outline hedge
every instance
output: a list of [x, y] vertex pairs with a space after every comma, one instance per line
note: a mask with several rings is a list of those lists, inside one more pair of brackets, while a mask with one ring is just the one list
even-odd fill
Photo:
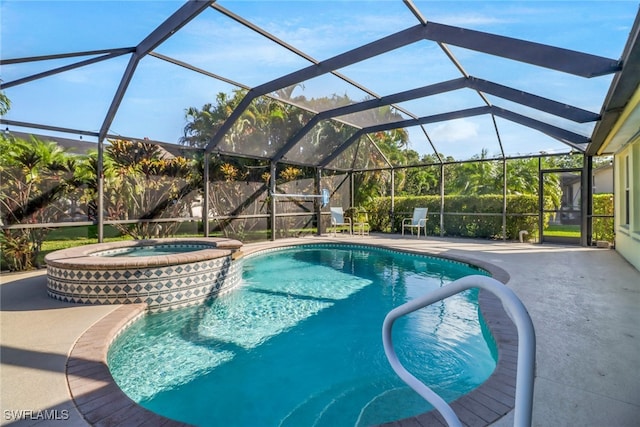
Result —
[[[593, 228], [592, 233], [593, 240], [614, 242], [614, 218], [593, 218], [592, 223]], [[613, 216], [614, 210], [613, 194], [607, 193], [593, 194], [593, 215], [609, 215]]]
[[[444, 236], [453, 236], [483, 238], [493, 239], [502, 237], [502, 221], [503, 195], [459, 196], [445, 196], [444, 205]], [[427, 207], [429, 211], [426, 229], [427, 235], [440, 235], [440, 196], [408, 196], [410, 197], [395, 197], [395, 216], [391, 219], [391, 197], [385, 197], [377, 198], [364, 207], [369, 213], [369, 221], [372, 231], [389, 231], [396, 232], [400, 231], [403, 218], [410, 217], [415, 207]], [[518, 239], [520, 230], [527, 230], [529, 238], [538, 235], [538, 198], [534, 195], [508, 195], [507, 200], [507, 218], [506, 227], [507, 239]], [[494, 215], [472, 215], [477, 213]], [[457, 214], [448, 216], [446, 212]], [[528, 214], [527, 216], [513, 214]]]

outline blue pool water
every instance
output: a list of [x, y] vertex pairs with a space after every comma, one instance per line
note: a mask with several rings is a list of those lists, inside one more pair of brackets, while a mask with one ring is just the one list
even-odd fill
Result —
[[[202, 426], [367, 426], [418, 414], [430, 409], [429, 405], [397, 378], [388, 364], [381, 344], [381, 326], [386, 313], [398, 305], [463, 276], [482, 273], [470, 266], [434, 258], [361, 247], [331, 247], [305, 246], [255, 255], [244, 260], [244, 283], [241, 287], [205, 305], [171, 312], [147, 315], [122, 334], [109, 350], [109, 366], [116, 381], [127, 394], [146, 408], [171, 418]], [[485, 331], [478, 316], [477, 291], [469, 291], [400, 319], [394, 327], [394, 339], [399, 356], [411, 372], [450, 401], [468, 392], [487, 379], [495, 367], [495, 348], [485, 340]]]
[[160, 245], [155, 245], [132, 247], [113, 249], [97, 252], [90, 255], [95, 256], [118, 257], [140, 257], [177, 254], [191, 252], [211, 248], [211, 246], [205, 245], [188, 245], [184, 244], [180, 245], [172, 244], [158, 244]]

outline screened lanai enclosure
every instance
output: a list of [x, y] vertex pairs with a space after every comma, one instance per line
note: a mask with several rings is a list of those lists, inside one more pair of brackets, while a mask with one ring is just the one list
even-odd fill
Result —
[[[99, 241], [115, 238], [147, 238], [183, 235], [225, 235], [246, 241], [327, 232], [330, 206], [341, 207], [353, 218], [365, 218], [373, 231], [397, 232], [404, 217], [416, 207], [428, 207], [427, 235], [574, 242], [589, 245], [613, 239], [612, 167], [609, 159], [583, 155], [597, 127], [614, 125], [602, 120], [610, 86], [625, 72], [637, 71], [637, 4], [633, 2], [501, 2], [355, 1], [191, 1], [2, 2], [2, 210], [3, 268], [17, 268], [5, 259], [10, 253], [19, 258], [28, 250], [39, 252], [49, 239]], [[329, 201], [319, 196], [328, 189]]]

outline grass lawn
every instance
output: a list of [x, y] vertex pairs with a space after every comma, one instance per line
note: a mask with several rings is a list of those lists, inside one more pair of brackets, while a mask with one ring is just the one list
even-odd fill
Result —
[[[98, 237], [97, 226], [83, 226], [61, 227], [50, 231], [42, 244], [41, 250], [36, 259], [36, 265], [44, 266], [44, 257], [48, 254], [54, 251], [79, 246], [98, 243]], [[268, 240], [271, 236], [271, 230], [251, 230], [236, 236], [232, 235], [224, 236], [222, 232], [214, 232], [210, 233], [210, 237], [226, 237], [238, 239], [246, 243], [251, 242]], [[199, 232], [199, 227], [189, 223], [185, 223], [176, 232], [176, 234], [168, 237], [203, 237], [203, 233]], [[105, 225], [104, 230], [104, 242], [110, 242], [128, 240], [132, 240], [131, 237], [121, 235], [117, 229], [109, 225]], [[303, 228], [301, 229], [294, 229], [278, 230], [277, 234], [278, 238], [289, 237], [296, 237], [301, 235], [316, 234], [316, 228]]]
[[[90, 244], [98, 243], [97, 232], [97, 226], [80, 226], [76, 227], [62, 227], [51, 231], [42, 245], [41, 251], [38, 256], [36, 261], [38, 265], [44, 265], [44, 257], [49, 253], [58, 250]], [[235, 238], [244, 242], [263, 241], [270, 238], [270, 231], [266, 230], [260, 231], [253, 231], [245, 233], [241, 236], [227, 236], [231, 238]], [[122, 236], [118, 230], [113, 227], [106, 225], [104, 229], [104, 241], [109, 242], [127, 240], [133, 240], [128, 236]], [[312, 234], [317, 231], [313, 228], [309, 229], [293, 229], [278, 233], [280, 238], [297, 236], [301, 234]], [[178, 229], [178, 234], [169, 237], [203, 237], [204, 234], [194, 233], [193, 227], [185, 227], [182, 231]], [[225, 237], [221, 232], [210, 233], [210, 237]]]
[[544, 230], [544, 236], [569, 237], [573, 237], [580, 238], [580, 225], [549, 225]]
[[[76, 227], [63, 227], [53, 230], [48, 234], [46, 239], [42, 244], [42, 248], [37, 258], [37, 264], [44, 265], [44, 258], [47, 254], [57, 250], [89, 244], [98, 243], [97, 230], [96, 226], [80, 226]], [[104, 234], [106, 242], [124, 240], [128, 240], [129, 238], [121, 235], [115, 228], [105, 225]]]

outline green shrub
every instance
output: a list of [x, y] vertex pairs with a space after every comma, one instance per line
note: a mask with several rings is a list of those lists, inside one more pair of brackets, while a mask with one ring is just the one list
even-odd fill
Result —
[[[485, 238], [502, 238], [502, 219], [503, 199], [502, 195], [462, 196], [451, 195], [444, 198], [444, 211], [455, 215], [445, 214], [443, 235], [450, 236]], [[391, 218], [391, 197], [384, 197], [376, 198], [366, 206], [372, 231], [397, 232], [401, 230], [402, 220], [411, 216], [415, 207], [427, 207], [429, 211], [426, 231], [428, 235], [440, 235], [440, 196], [410, 196], [408, 197], [395, 197], [395, 215]], [[536, 195], [508, 195], [507, 200], [507, 209], [506, 234], [507, 239], [517, 239], [520, 230], [527, 230], [530, 237], [538, 234], [538, 200]]]
[[[592, 234], [593, 240], [598, 240], [614, 242], [614, 218], [592, 218]], [[601, 194], [593, 194], [593, 215], [609, 215], [613, 216], [614, 210], [613, 194], [605, 193]]]
[[30, 270], [36, 266], [36, 259], [39, 252], [39, 243], [41, 239], [34, 237], [39, 230], [23, 229], [15, 230], [3, 230], [0, 234], [0, 245], [2, 249], [0, 252], [0, 267], [3, 270], [18, 271]]

